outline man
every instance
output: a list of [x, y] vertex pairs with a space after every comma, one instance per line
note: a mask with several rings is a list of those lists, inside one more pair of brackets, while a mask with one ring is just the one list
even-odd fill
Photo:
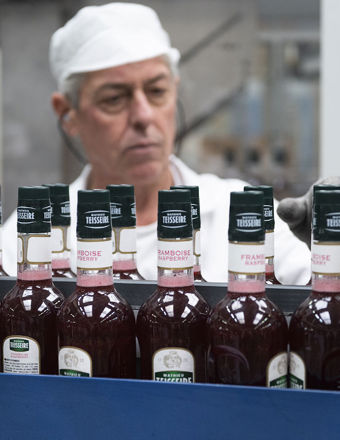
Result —
[[[70, 187], [72, 223], [71, 230], [73, 259], [71, 264], [75, 270], [76, 236], [75, 232], [77, 190], [87, 188], [105, 188], [107, 184], [131, 184], [135, 185], [137, 229], [137, 265], [141, 274], [147, 279], [155, 279], [157, 275], [156, 232], [158, 191], [174, 185], [200, 185], [201, 213], [202, 274], [209, 281], [227, 281], [227, 242], [229, 195], [231, 191], [242, 191], [245, 182], [233, 179], [220, 179], [210, 174], [198, 175], [173, 155], [177, 90], [179, 81], [177, 70], [179, 51], [171, 47], [169, 39], [154, 11], [146, 6], [128, 3], [112, 3], [101, 6], [85, 7], [52, 36], [50, 48], [50, 62], [52, 71], [58, 83], [58, 91], [52, 95], [52, 105], [67, 135], [80, 141], [89, 162], [79, 177]], [[307, 246], [293, 235], [285, 223], [277, 218], [275, 235], [276, 245], [275, 268], [278, 279], [287, 284], [306, 284], [310, 277], [310, 254]], [[7, 239], [15, 237], [15, 213], [4, 227], [4, 264], [7, 271], [14, 276], [16, 269], [14, 251], [11, 256]]]

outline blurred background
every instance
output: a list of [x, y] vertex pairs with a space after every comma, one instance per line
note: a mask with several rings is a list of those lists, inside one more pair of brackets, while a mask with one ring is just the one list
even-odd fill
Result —
[[[319, 166], [320, 10], [319, 0], [155, 0], [139, 2], [154, 8], [158, 13], [174, 44], [182, 53], [180, 68], [181, 84], [178, 118], [177, 153], [186, 163], [199, 172], [211, 172], [223, 177], [239, 177], [251, 183], [273, 185], [275, 196], [279, 199], [288, 195], [300, 195], [317, 179]], [[17, 205], [17, 186], [61, 182], [70, 183], [79, 173], [82, 166], [65, 145], [59, 135], [55, 118], [50, 105], [50, 96], [56, 86], [49, 70], [48, 49], [50, 35], [82, 6], [109, 3], [104, 1], [56, 0], [0, 0], [0, 173], [4, 219]]]

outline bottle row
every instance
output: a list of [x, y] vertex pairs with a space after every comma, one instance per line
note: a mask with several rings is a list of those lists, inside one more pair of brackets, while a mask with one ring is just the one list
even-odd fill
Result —
[[340, 374], [340, 245], [340, 190], [316, 191], [313, 213], [312, 284], [311, 296], [294, 312], [289, 328], [281, 310], [266, 297], [266, 262], [264, 199], [263, 191], [249, 190], [231, 193], [228, 236], [229, 244], [228, 290], [225, 297], [212, 309], [194, 287], [194, 264], [191, 192], [186, 189], [160, 190], [158, 204], [158, 272], [157, 289], [140, 308], [136, 321], [129, 303], [115, 290], [112, 272], [112, 228], [110, 210], [110, 194], [108, 190], [79, 191], [77, 213], [77, 278], [75, 290], [66, 300], [52, 282], [50, 237], [51, 217], [49, 190], [45, 187], [20, 187], [19, 192], [18, 215], [18, 277], [14, 288], [4, 296], [0, 311], [2, 366], [4, 373], [133, 378], [136, 374], [136, 336], [139, 343], [141, 378], [173, 382], [211, 382], [227, 384], [285, 387], [330, 389], [338, 389]]

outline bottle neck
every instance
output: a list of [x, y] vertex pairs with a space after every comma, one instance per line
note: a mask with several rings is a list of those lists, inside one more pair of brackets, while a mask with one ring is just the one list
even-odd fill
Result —
[[70, 250], [68, 246], [68, 242], [69, 226], [53, 226], [51, 231], [52, 245], [52, 269], [70, 269]]
[[194, 273], [202, 272], [201, 271], [201, 266], [200, 262], [201, 254], [200, 235], [200, 229], [197, 229], [193, 230], [193, 243], [194, 263]]
[[112, 243], [111, 238], [95, 239], [87, 239], [78, 238], [77, 243], [77, 285], [83, 287], [96, 287], [113, 285], [112, 264]]
[[136, 269], [136, 227], [126, 227], [116, 228], [116, 227], [112, 229], [112, 243], [113, 265], [113, 269], [118, 271], [131, 270]]
[[194, 262], [193, 255], [193, 241], [191, 237], [186, 239], [158, 239], [158, 285], [162, 287], [180, 287], [191, 286], [194, 284], [193, 263]]
[[312, 290], [317, 292], [340, 293], [340, 272], [338, 266], [340, 258], [340, 242], [323, 242], [313, 241], [311, 246], [312, 276]]
[[51, 237], [50, 233], [32, 234], [28, 233], [18, 233], [18, 240], [17, 265], [17, 275], [18, 279], [26, 281], [34, 281], [51, 279], [52, 275], [51, 260]]
[[228, 277], [228, 292], [240, 293], [243, 294], [260, 293], [265, 291], [265, 269], [266, 263], [264, 242], [253, 243], [229, 242], [228, 251], [229, 249], [229, 264]]

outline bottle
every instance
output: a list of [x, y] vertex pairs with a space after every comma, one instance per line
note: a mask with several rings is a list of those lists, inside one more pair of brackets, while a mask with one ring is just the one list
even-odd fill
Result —
[[272, 285], [275, 284], [280, 284], [275, 275], [274, 266], [274, 228], [275, 224], [274, 215], [273, 192], [273, 187], [266, 185], [260, 185], [258, 186], [245, 186], [244, 189], [246, 191], [262, 191], [264, 195], [264, 216], [265, 238], [266, 266], [266, 284]]
[[194, 282], [206, 282], [201, 273], [201, 268], [200, 259], [201, 255], [200, 236], [201, 221], [200, 214], [199, 186], [192, 186], [179, 185], [175, 186], [171, 186], [170, 189], [188, 189], [191, 194], [192, 224], [193, 222], [193, 241], [194, 263]]
[[218, 383], [238, 385], [263, 386], [281, 388], [287, 386], [287, 336], [288, 330], [285, 318], [277, 306], [267, 298], [265, 290], [265, 234], [263, 218], [263, 192], [255, 191], [231, 192], [228, 238], [229, 236], [228, 290], [227, 294], [214, 308], [208, 320], [210, 345], [209, 350], [209, 380]]
[[2, 263], [2, 234], [1, 230], [2, 220], [2, 210], [1, 193], [1, 185], [0, 188], [0, 277], [4, 276], [8, 276], [7, 272], [4, 269]]
[[58, 360], [56, 316], [64, 299], [62, 294], [54, 285], [52, 281], [51, 258], [51, 210], [48, 187], [19, 187], [18, 192], [17, 222], [18, 236], [18, 269], [16, 285], [4, 296], [1, 314], [2, 327], [3, 369], [4, 373], [31, 374], [57, 374]]
[[112, 254], [110, 204], [109, 191], [105, 190], [79, 190], [78, 195], [77, 218], [77, 278], [76, 289], [65, 301], [58, 316], [59, 354], [59, 375], [70, 376], [75, 376], [123, 378], [135, 378], [136, 370], [135, 321], [132, 309], [114, 288], [112, 273]]
[[289, 329], [290, 353], [290, 370], [289, 379], [291, 388], [340, 390], [340, 270], [339, 266], [340, 256], [340, 190], [326, 191], [315, 191], [314, 200], [313, 239], [311, 250], [312, 280], [312, 289], [308, 298], [297, 308], [292, 317]]
[[71, 219], [70, 214], [69, 185], [59, 183], [57, 184], [51, 184], [43, 185], [48, 187], [50, 191], [50, 195], [52, 211], [51, 221], [52, 225], [51, 235], [52, 241], [52, 277], [67, 278], [75, 278], [75, 273], [70, 268], [70, 252], [69, 239]]
[[140, 308], [137, 318], [137, 335], [140, 347], [141, 359], [141, 378], [159, 381], [174, 382], [206, 382], [206, 360], [207, 354], [206, 321], [211, 308], [196, 290], [194, 286], [192, 228], [190, 194], [189, 190], [164, 190], [159, 192], [158, 207], [158, 285], [156, 290]]
[[107, 188], [110, 193], [110, 202], [112, 229], [113, 255], [113, 275], [114, 279], [120, 279], [143, 280], [143, 278], [137, 270], [136, 261], [136, 208], [134, 190], [134, 185], [108, 185]]

